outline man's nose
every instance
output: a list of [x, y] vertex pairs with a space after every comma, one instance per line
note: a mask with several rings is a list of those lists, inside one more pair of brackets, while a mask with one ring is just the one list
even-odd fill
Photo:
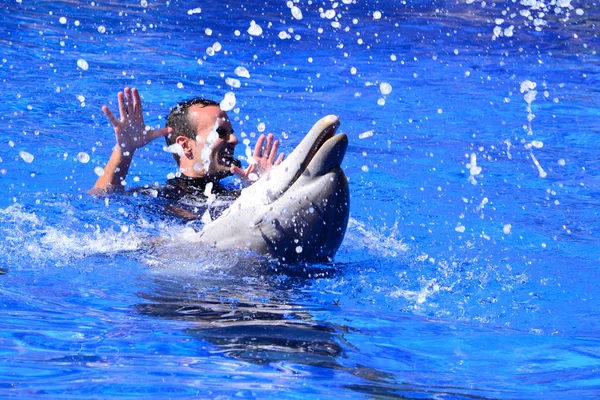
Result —
[[229, 134], [226, 141], [227, 143], [232, 145], [235, 146], [238, 144], [238, 140], [236, 136], [235, 136], [233, 132]]

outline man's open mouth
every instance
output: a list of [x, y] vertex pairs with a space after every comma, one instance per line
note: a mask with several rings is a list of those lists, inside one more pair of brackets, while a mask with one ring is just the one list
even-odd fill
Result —
[[228, 167], [235, 166], [236, 166], [241, 169], [241, 164], [240, 160], [236, 159], [231, 153], [227, 152], [226, 152], [219, 157], [220, 164], [221, 164]]

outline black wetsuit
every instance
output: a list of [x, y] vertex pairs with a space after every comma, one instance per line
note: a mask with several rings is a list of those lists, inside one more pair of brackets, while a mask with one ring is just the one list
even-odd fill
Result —
[[[207, 210], [212, 219], [216, 218], [238, 197], [241, 190], [228, 187], [221, 184], [219, 182], [203, 178], [194, 178], [183, 175], [170, 179], [164, 185], [154, 186], [148, 186], [135, 189], [135, 192], [166, 200], [165, 210], [170, 214], [186, 220], [201, 219]], [[213, 184], [209, 194], [213, 194], [217, 197], [209, 201], [206, 191], [208, 184]]]

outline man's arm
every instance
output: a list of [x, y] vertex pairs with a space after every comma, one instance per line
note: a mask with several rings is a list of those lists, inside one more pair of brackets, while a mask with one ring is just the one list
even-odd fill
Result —
[[137, 89], [124, 88], [124, 92], [118, 92], [118, 100], [120, 119], [116, 118], [106, 105], [101, 108], [112, 124], [115, 132], [116, 144], [109, 160], [104, 169], [103, 175], [99, 177], [92, 189], [91, 193], [103, 193], [123, 190], [125, 182], [135, 151], [161, 136], [165, 136], [171, 132], [172, 128], [164, 128], [156, 130], [147, 129], [143, 117], [141, 100]]
[[232, 166], [231, 169], [232, 174], [239, 178], [245, 186], [249, 186], [261, 176], [267, 173], [275, 166], [279, 165], [284, 160], [284, 153], [277, 154], [279, 144], [279, 140], [274, 140], [273, 134], [267, 134], [265, 144], [265, 135], [260, 135], [255, 146], [253, 156], [253, 160], [247, 169], [244, 170], [236, 166]]

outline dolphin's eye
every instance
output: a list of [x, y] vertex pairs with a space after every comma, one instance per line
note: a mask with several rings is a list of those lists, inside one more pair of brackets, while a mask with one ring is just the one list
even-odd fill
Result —
[[220, 139], [224, 139], [229, 135], [234, 133], [234, 130], [228, 131], [221, 127], [217, 127], [216, 131]]

